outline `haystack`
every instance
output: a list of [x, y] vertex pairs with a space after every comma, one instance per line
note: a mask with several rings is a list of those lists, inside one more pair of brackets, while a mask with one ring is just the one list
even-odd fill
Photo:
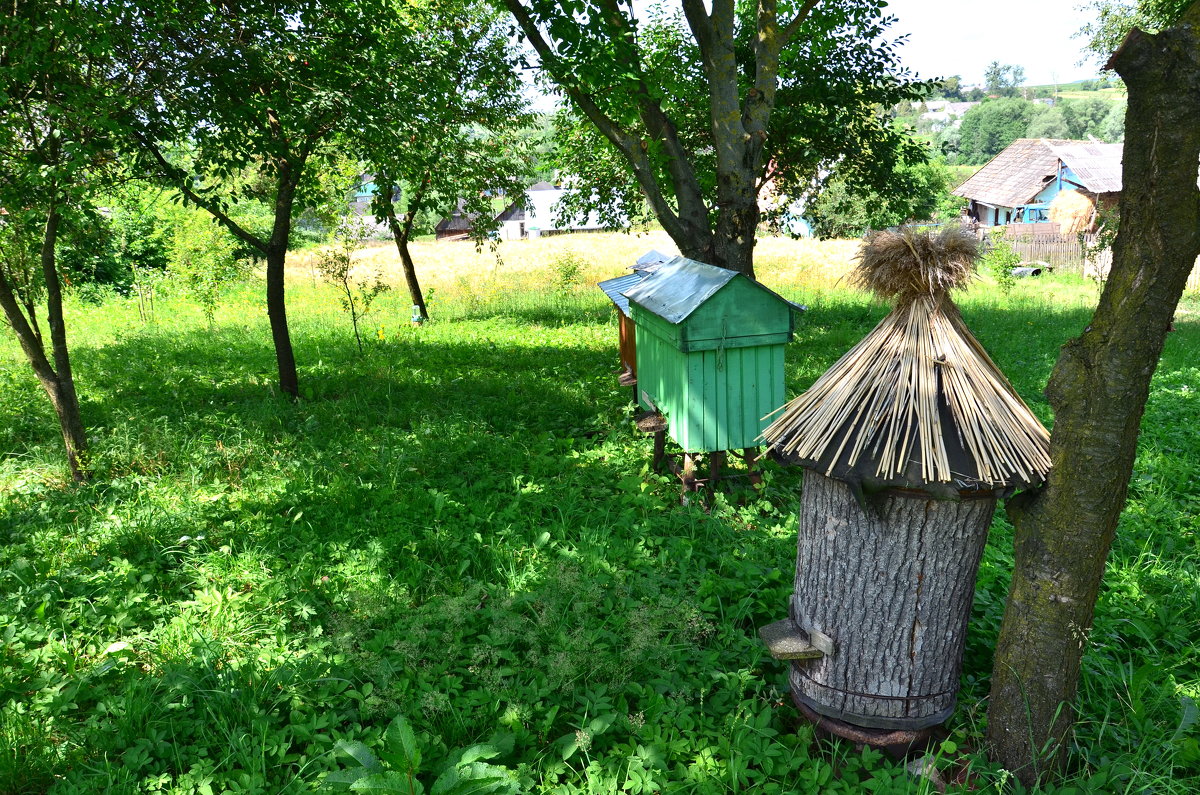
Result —
[[954, 499], [959, 491], [1033, 485], [1042, 481], [1050, 465], [1047, 432], [966, 327], [948, 293], [969, 283], [978, 251], [975, 237], [954, 227], [936, 235], [910, 231], [873, 233], [863, 250], [853, 277], [857, 284], [894, 303], [895, 308], [872, 332], [838, 361], [809, 390], [786, 405], [761, 438], [785, 460], [870, 490], [892, 487], [918, 489]]
[[1051, 203], [1048, 209], [1049, 222], [1058, 224], [1062, 234], [1071, 235], [1090, 230], [1096, 216], [1096, 204], [1092, 197], [1078, 190], [1067, 190], [1059, 193]]

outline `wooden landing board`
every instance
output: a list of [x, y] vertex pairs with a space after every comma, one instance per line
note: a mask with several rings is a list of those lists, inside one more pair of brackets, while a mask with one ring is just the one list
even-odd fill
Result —
[[806, 634], [790, 619], [784, 619], [761, 627], [758, 631], [760, 638], [767, 647], [772, 657], [779, 660], [817, 659], [823, 656], [822, 652], [811, 644]]

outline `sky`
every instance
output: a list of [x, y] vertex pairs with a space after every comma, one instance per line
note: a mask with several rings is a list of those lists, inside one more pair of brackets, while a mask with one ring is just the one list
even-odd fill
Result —
[[1092, 60], [1080, 67], [1083, 40], [1072, 37], [1089, 17], [1090, 12], [1078, 10], [1083, 0], [1006, 0], [1002, 2], [965, 2], [961, 0], [889, 0], [886, 12], [898, 19], [890, 29], [896, 35], [907, 33], [910, 39], [899, 50], [901, 62], [924, 79], [959, 74], [967, 85], [982, 83], [985, 68], [992, 61], [1023, 66], [1028, 85], [1052, 84], [1096, 77], [1100, 70]]

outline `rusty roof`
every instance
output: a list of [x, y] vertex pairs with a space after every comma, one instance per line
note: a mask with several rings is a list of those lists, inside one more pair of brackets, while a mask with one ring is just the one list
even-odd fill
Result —
[[955, 195], [996, 206], [1015, 207], [1029, 203], [1056, 175], [1058, 158], [1053, 147], [1087, 142], [1056, 139], [1017, 139], [953, 191]]

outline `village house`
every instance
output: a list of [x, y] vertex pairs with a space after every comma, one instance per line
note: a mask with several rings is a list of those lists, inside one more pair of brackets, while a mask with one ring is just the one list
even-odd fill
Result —
[[1063, 203], [1069, 198], [1079, 201], [1081, 196], [1090, 202], [1092, 216], [1097, 208], [1114, 205], [1121, 189], [1121, 161], [1123, 145], [1084, 141], [1055, 139], [1017, 139], [953, 191], [955, 195], [968, 199], [967, 215], [981, 225], [992, 226], [1014, 223], [1046, 223], [1052, 221], [1052, 204]]
[[594, 211], [581, 223], [565, 221], [559, 218], [557, 203], [572, 189], [567, 181], [558, 186], [543, 180], [528, 188], [523, 201], [510, 203], [499, 215], [496, 220], [500, 222], [499, 236], [503, 241], [537, 237], [542, 235], [576, 231], [599, 231], [608, 228]]

